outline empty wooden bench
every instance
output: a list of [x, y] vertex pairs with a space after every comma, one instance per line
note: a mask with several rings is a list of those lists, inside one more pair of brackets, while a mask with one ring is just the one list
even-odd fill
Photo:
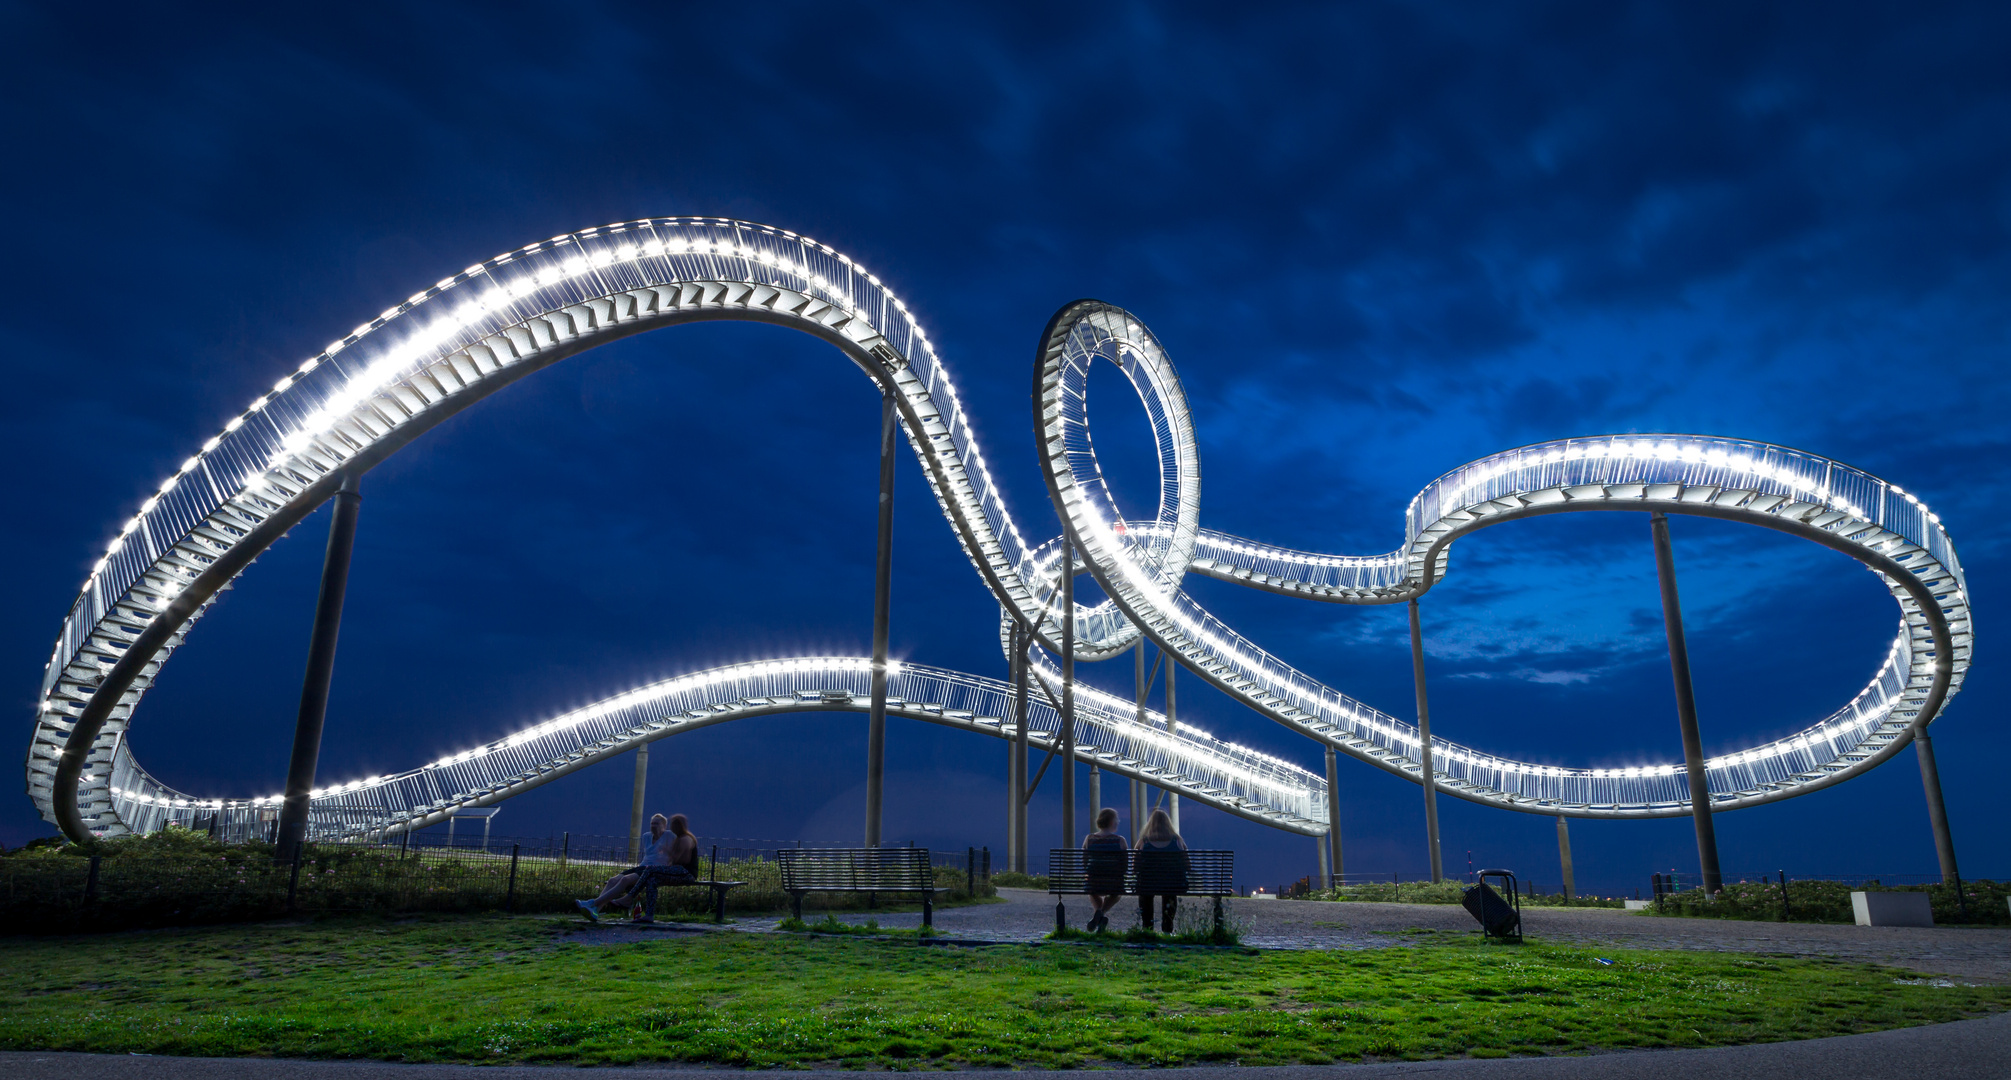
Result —
[[[1237, 895], [1233, 882], [1233, 850], [1148, 851], [1085, 851], [1081, 849], [1050, 849], [1049, 860], [1050, 893], [1059, 897], [1067, 895], [1195, 896], [1212, 897], [1215, 927], [1222, 927], [1224, 916], [1222, 898]], [[1056, 930], [1067, 930], [1065, 901], [1057, 899]]]
[[795, 918], [802, 919], [802, 897], [809, 892], [833, 892], [913, 894], [921, 898], [924, 926], [933, 926], [933, 896], [937, 889], [928, 849], [917, 848], [797, 848], [777, 851], [783, 890], [790, 895]]

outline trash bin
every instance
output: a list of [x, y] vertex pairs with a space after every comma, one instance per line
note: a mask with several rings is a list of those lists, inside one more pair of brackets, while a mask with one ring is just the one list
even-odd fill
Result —
[[[1485, 936], [1519, 943], [1522, 939], [1520, 916], [1519, 893], [1514, 875], [1506, 870], [1483, 870], [1477, 876], [1477, 882], [1463, 891], [1461, 904], [1481, 924]], [[1499, 893], [1487, 883], [1490, 877], [1502, 882], [1503, 890]], [[1503, 896], [1502, 891], [1514, 899], [1513, 904]]]

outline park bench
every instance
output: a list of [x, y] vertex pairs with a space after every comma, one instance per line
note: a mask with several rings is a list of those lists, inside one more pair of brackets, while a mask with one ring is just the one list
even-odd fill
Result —
[[731, 889], [745, 885], [743, 881], [719, 881], [716, 876], [717, 858], [717, 845], [712, 850], [709, 878], [684, 881], [666, 881], [652, 878], [642, 887], [644, 915], [638, 922], [654, 923], [658, 888], [662, 887], [685, 888], [707, 887], [712, 890], [715, 922], [724, 923], [724, 908], [726, 896]]
[[921, 848], [796, 848], [777, 851], [782, 887], [790, 895], [795, 918], [802, 919], [802, 897], [809, 892], [833, 892], [919, 894], [923, 907], [923, 926], [933, 926], [933, 897], [937, 889], [929, 851]]
[[[1156, 895], [1212, 897], [1215, 927], [1221, 928], [1224, 918], [1222, 898], [1237, 895], [1233, 883], [1233, 850], [1190, 850], [1185, 852], [1135, 851], [1085, 851], [1081, 849], [1050, 849], [1048, 874], [1052, 896], [1089, 895], [1092, 869], [1097, 879], [1096, 894], [1107, 895], [1106, 886], [1121, 884], [1120, 893], [1127, 896]], [[1056, 929], [1067, 930], [1065, 901], [1057, 899]]]

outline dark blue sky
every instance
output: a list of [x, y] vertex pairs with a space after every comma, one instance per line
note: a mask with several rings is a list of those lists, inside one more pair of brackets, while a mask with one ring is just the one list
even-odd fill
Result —
[[[1094, 295], [1147, 320], [1179, 364], [1200, 421], [1204, 525], [1307, 549], [1373, 554], [1401, 541], [1401, 509], [1424, 483], [1473, 457], [1544, 438], [1626, 431], [1695, 431], [1783, 443], [1845, 460], [1920, 493], [1951, 528], [1983, 623], [1970, 683], [1935, 729], [1964, 871], [2011, 876], [1998, 769], [2011, 750], [1992, 614], [2005, 589], [2007, 287], [2011, 282], [2011, 20], [2002, 6], [1501, 5], [913, 7], [768, 4], [738, 18], [714, 7], [566, 4], [208, 11], [0, 4], [15, 257], [5, 260], [4, 447], [15, 514], [0, 543], [19, 585], [0, 625], [0, 685], [23, 753], [42, 662], [83, 574], [140, 499], [248, 400], [347, 328], [463, 266], [557, 232], [649, 215], [732, 215], [806, 232], [862, 260], [915, 308], [967, 392], [989, 458], [1029, 534], [1055, 531], [1034, 461], [1027, 393], [1034, 338], [1058, 305]], [[874, 389], [829, 347], [769, 326], [711, 325], [645, 334], [567, 361], [451, 421], [369, 476], [321, 776], [330, 781], [405, 768], [644, 681], [735, 659], [869, 649], [877, 409]], [[1581, 765], [1680, 753], [1645, 516], [1585, 515], [1512, 524], [1460, 543], [1449, 580], [1425, 600], [1436, 730], [1483, 749]], [[1758, 530], [1687, 518], [1674, 523], [1707, 750], [1795, 731], [1855, 695], [1882, 659], [1897, 613], [1873, 577], [1840, 555]], [[268, 793], [282, 780], [327, 519], [322, 513], [259, 561], [180, 652], [136, 720], [133, 747], [160, 778], [200, 795]], [[857, 841], [863, 804], [863, 717], [746, 721], [657, 744], [650, 797], [711, 836]], [[1934, 858], [1912, 752], [1844, 786], [1720, 819], [1728, 872], [1932, 873]], [[1000, 675], [992, 603], [907, 459], [901, 462], [893, 650], [913, 661]], [[1413, 712], [1402, 609], [1311, 605], [1201, 580], [1190, 586], [1231, 623], [1303, 669], [1398, 716]], [[1003, 744], [895, 720], [886, 834], [940, 847], [1003, 846]], [[1425, 863], [1418, 788], [1343, 761], [1348, 869], [1418, 873]], [[1634, 889], [1655, 869], [1695, 868], [1687, 822], [1576, 824], [1580, 885]], [[629, 771], [624, 759], [510, 802], [499, 833], [625, 832]], [[1448, 867], [1506, 865], [1555, 883], [1552, 822], [1442, 801]], [[1239, 849], [1247, 881], [1274, 883], [1312, 871], [1313, 842], [1195, 810], [1189, 840]], [[1188, 679], [1181, 713], [1220, 734], [1317, 767], [1316, 748]], [[1151, 489], [1142, 409], [1103, 408], [1097, 438], [1125, 497]], [[0, 843], [48, 833], [23, 795], [0, 809]], [[1033, 813], [1040, 848], [1059, 834], [1051, 779]], [[1084, 676], [1122, 688], [1129, 664]]]

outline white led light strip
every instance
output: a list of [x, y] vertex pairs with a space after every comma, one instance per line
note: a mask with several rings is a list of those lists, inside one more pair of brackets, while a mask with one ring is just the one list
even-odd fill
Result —
[[[1049, 649], [1058, 639], [1054, 552], [1031, 549], [1005, 508], [948, 374], [908, 306], [850, 258], [789, 231], [722, 219], [645, 220], [556, 237], [468, 268], [382, 314], [287, 374], [182, 465], [116, 534], [66, 618], [47, 669], [27, 763], [28, 789], [44, 815], [72, 833], [113, 834], [206, 809], [145, 775], [123, 738], [135, 706], [194, 621], [251, 560], [328, 497], [345, 472], [367, 469], [452, 414], [526, 374], [590, 347], [654, 327], [718, 318], [769, 322], [804, 330], [831, 343], [894, 393], [906, 435], [962, 547], [1003, 606], [1032, 623]], [[1804, 454], [1712, 440], [1604, 440], [1605, 453], [1573, 453], [1579, 442], [1512, 452], [1456, 471], [1425, 491], [1411, 507], [1410, 544], [1392, 555], [1360, 560], [1289, 552], [1198, 529], [1198, 470], [1186, 402], [1150, 333], [1119, 313], [1111, 358], [1139, 385], [1161, 440], [1162, 516], [1126, 539], [1097, 475], [1083, 473], [1091, 496], [1054, 460], [1086, 435], [1084, 384], [1043, 410], [1051, 484], [1102, 575], [1119, 574], [1127, 611], [1151, 597], [1146, 626], [1196, 670], [1260, 710], [1378, 764], [1402, 771], [1408, 727], [1301, 677], [1191, 605], [1177, 586], [1187, 568], [1265, 588], [1347, 602], [1386, 602], [1423, 590], [1443, 560], [1443, 539], [1470, 523], [1541, 498], [1581, 499], [1592, 472], [1619, 483], [1600, 498], [1656, 500], [1630, 490], [1672, 471], [1753, 473], [1737, 511], [1815, 521], [1814, 507], [1860, 509], [1879, 525], [1817, 524], [1949, 587], [1944, 606], [1899, 640], [1885, 673], [1851, 707], [1786, 741], [1728, 756], [1719, 773], [1760, 777], [1760, 800], [1779, 794], [1769, 763], [1808, 760], [1833, 774], [1874, 764], [1911, 710], [1933, 712], [1968, 662], [1967, 612], [1953, 553], [1932, 514], [1894, 487]], [[1470, 797], [1519, 807], [1536, 778], [1555, 779], [1565, 813], [1668, 813], [1681, 803], [1627, 798], [1664, 770], [1565, 770], [1498, 759], [1447, 743], [1448, 781]], [[1261, 755], [1202, 739], [1164, 780], [1183, 789], [1195, 770], [1250, 815], [1283, 824], [1324, 820], [1324, 785], [1308, 775], [1235, 793]], [[1078, 612], [1078, 659], [1108, 657], [1137, 641], [1138, 631], [1116, 606]], [[549, 773], [522, 769], [478, 794], [440, 792], [437, 798], [502, 798]], [[316, 805], [390, 784], [382, 777], [324, 790]], [[270, 807], [238, 799], [231, 821], [248, 824]], [[1541, 487], [1537, 478], [1576, 470], [1580, 487]], [[1922, 642], [1956, 633], [1937, 667]], [[482, 758], [522, 758], [527, 741]], [[1490, 789], [1484, 779], [1496, 774], [1527, 781]], [[1827, 501], [1785, 503], [1820, 491]]]
[[[1408, 508], [1405, 545], [1385, 555], [1362, 557], [1301, 553], [1198, 528], [1199, 475], [1191, 420], [1175, 369], [1152, 333], [1122, 309], [1087, 300], [1058, 313], [1042, 346], [1038, 401], [1043, 461], [1051, 492], [1111, 600], [1082, 619], [1088, 636], [1128, 637], [1140, 623], [1150, 638], [1223, 690], [1293, 729], [1397, 774], [1421, 779], [1417, 728], [1320, 684], [1225, 626], [1178, 587], [1185, 569], [1286, 595], [1350, 604], [1399, 603], [1424, 593], [1443, 573], [1450, 542], [1488, 524], [1545, 513], [1590, 510], [1651, 510], [1728, 518], [1790, 531], [1845, 552], [1873, 566], [1899, 603], [1903, 618], [1891, 651], [1866, 688], [1836, 712], [1786, 738], [1711, 759], [1705, 765], [1715, 808], [1734, 808], [1812, 791], [1874, 766], [1909, 740], [1911, 725], [1928, 723], [1960, 684], [1970, 659], [1971, 626], [1960, 566], [1940, 520], [1913, 496], [1856, 469], [1784, 447], [1698, 436], [1638, 435], [1566, 440], [1513, 450], [1463, 466], [1429, 485]], [[1605, 768], [1562, 767], [1487, 753], [1434, 736], [1434, 774], [1444, 789], [1474, 801], [1522, 810], [1583, 816], [1664, 816], [1689, 812], [1687, 783], [1680, 763], [1664, 761]], [[1160, 515], [1152, 521], [1122, 521], [1101, 473], [1089, 435], [1088, 370], [1098, 360], [1119, 365], [1144, 401], [1159, 443], [1162, 485]]]

